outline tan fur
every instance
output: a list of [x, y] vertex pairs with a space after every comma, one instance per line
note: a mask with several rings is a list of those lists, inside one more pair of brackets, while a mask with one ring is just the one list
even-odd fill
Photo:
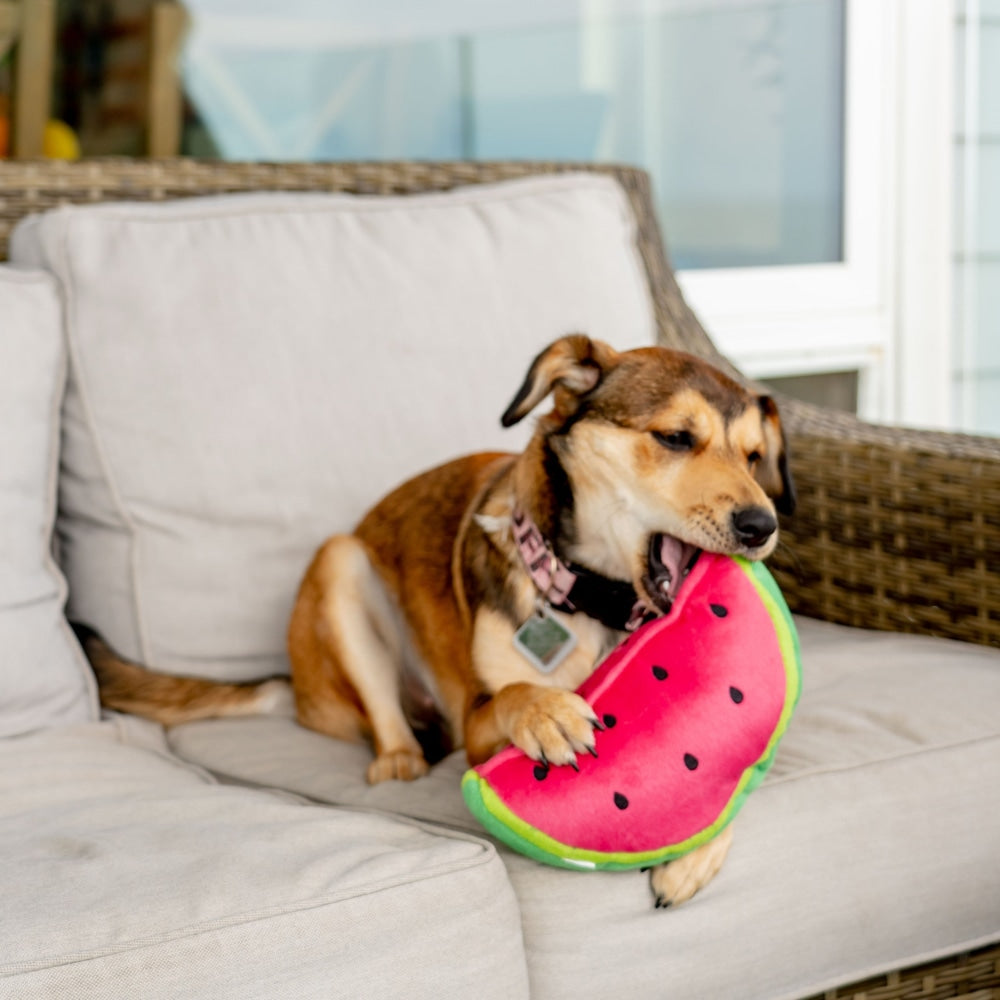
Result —
[[[343, 740], [369, 740], [375, 750], [368, 781], [416, 778], [429, 769], [423, 745], [436, 733], [438, 754], [464, 744], [470, 762], [479, 763], [510, 742], [552, 765], [575, 764], [576, 755], [593, 749], [595, 716], [574, 690], [621, 635], [585, 615], [554, 612], [577, 635], [578, 647], [551, 675], [540, 674], [514, 647], [513, 633], [535, 611], [540, 597], [519, 556], [510, 527], [515, 506], [527, 511], [548, 538], [560, 538], [560, 555], [614, 580], [626, 581], [647, 601], [657, 601], [649, 553], [663, 532], [705, 549], [763, 559], [777, 542], [773, 497], [787, 510], [793, 501], [777, 409], [694, 357], [657, 347], [622, 353], [576, 334], [556, 342], [536, 358], [503, 421], [515, 424], [551, 393], [554, 407], [540, 419], [530, 443], [521, 455], [478, 454], [455, 460], [405, 483], [378, 503], [351, 534], [332, 537], [321, 547], [302, 581], [287, 635], [297, 716], [303, 725]], [[246, 710], [254, 701], [247, 687], [148, 677], [102, 663], [99, 673], [106, 703], [173, 722], [202, 716], [210, 706], [220, 715]], [[651, 875], [658, 906], [684, 900], [715, 874], [728, 849], [729, 833]], [[573, 497], [567, 505], [552, 470], [561, 470]], [[748, 536], [747, 512], [765, 525], [757, 537]]]
[[657, 866], [651, 870], [650, 883], [657, 908], [664, 908], [686, 902], [701, 888], [708, 884], [720, 870], [728, 854], [733, 838], [733, 832], [731, 824], [712, 839], [675, 862]]
[[290, 713], [291, 701], [288, 682], [283, 678], [240, 684], [220, 683], [202, 679], [162, 674], [126, 660], [116, 654], [98, 635], [81, 636], [82, 644], [97, 677], [102, 704], [107, 708], [148, 718], [167, 726], [221, 716], [257, 715], [265, 713]]

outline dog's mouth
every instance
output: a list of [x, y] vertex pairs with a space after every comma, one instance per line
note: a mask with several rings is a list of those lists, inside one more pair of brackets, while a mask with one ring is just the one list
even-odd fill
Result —
[[668, 534], [656, 533], [650, 537], [647, 559], [647, 572], [643, 582], [648, 597], [662, 613], [669, 612], [686, 577], [697, 560], [701, 550], [695, 546]]

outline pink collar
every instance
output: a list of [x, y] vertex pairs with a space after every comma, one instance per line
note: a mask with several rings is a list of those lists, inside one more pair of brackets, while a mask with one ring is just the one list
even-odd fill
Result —
[[[553, 606], [570, 614], [580, 610], [614, 628], [633, 632], [648, 616], [657, 614], [627, 584], [608, 581], [591, 571], [580, 568], [577, 572], [564, 563], [554, 552], [531, 517], [519, 506], [514, 509], [512, 520], [514, 537], [523, 562], [542, 598]], [[615, 598], [608, 602], [600, 600], [599, 605], [614, 604], [618, 608], [613, 621], [606, 617], [611, 607], [585, 607], [594, 601], [593, 584], [595, 580], [603, 580], [603, 586], [613, 588]], [[580, 577], [584, 575], [591, 585], [585, 589], [591, 592], [591, 598], [580, 608], [569, 598]], [[632, 595], [622, 607], [623, 588]]]
[[522, 559], [537, 588], [545, 600], [555, 605], [571, 605], [568, 598], [578, 576], [556, 556], [531, 517], [518, 506], [514, 511], [512, 520], [514, 535]]

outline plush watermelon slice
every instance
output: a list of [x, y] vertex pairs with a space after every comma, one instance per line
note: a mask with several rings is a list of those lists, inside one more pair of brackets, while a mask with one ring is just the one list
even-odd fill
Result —
[[597, 758], [581, 754], [578, 769], [543, 766], [512, 746], [465, 774], [461, 787], [468, 807], [490, 833], [531, 858], [565, 868], [619, 870], [647, 866], [679, 857], [715, 836], [730, 822], [768, 770], [799, 695], [801, 679], [798, 640], [790, 613], [771, 575], [761, 563], [702, 552], [669, 613], [640, 628], [612, 652], [579, 689], [606, 728], [595, 734]]

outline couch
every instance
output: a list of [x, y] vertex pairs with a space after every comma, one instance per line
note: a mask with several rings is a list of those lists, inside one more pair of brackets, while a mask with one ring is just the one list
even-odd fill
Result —
[[1000, 444], [990, 439], [873, 426], [787, 399], [781, 401], [801, 501], [771, 566], [797, 619], [803, 649], [804, 693], [771, 772], [736, 819], [734, 848], [719, 877], [688, 905], [656, 911], [643, 875], [549, 869], [490, 841], [462, 805], [463, 755], [453, 753], [416, 782], [364, 783], [369, 751], [303, 730], [288, 713], [161, 726], [102, 710], [65, 614], [99, 628], [122, 652], [175, 672], [241, 680], [285, 671], [284, 630], [298, 578], [323, 537], [348, 527], [380, 493], [412, 472], [464, 450], [519, 447], [518, 429], [501, 432], [498, 419], [536, 350], [575, 328], [626, 347], [653, 340], [700, 354], [733, 371], [684, 302], [664, 252], [645, 174], [625, 167], [516, 163], [270, 164], [111, 161], [0, 163], [0, 340], [0, 409], [4, 430], [0, 518], [0, 997], [317, 997], [552, 998], [621, 995], [676, 998], [1000, 996]]

